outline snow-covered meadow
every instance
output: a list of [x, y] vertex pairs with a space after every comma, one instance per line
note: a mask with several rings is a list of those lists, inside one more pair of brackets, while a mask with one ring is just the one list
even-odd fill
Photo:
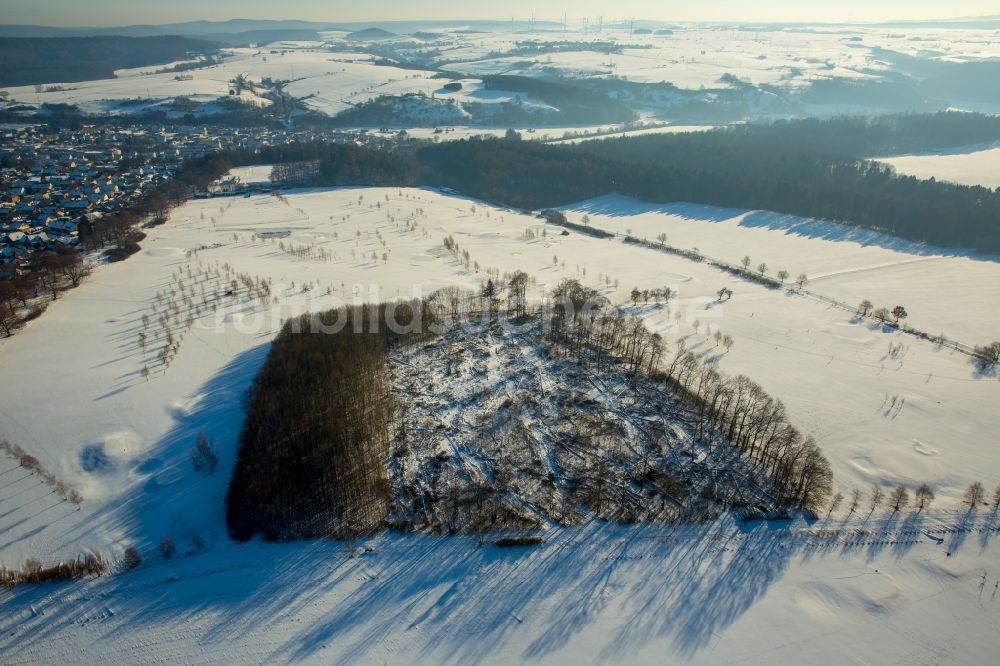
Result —
[[229, 175], [238, 179], [242, 183], [249, 185], [256, 185], [270, 182], [273, 165], [254, 165], [256, 166], [238, 167], [231, 170]]
[[709, 88], [718, 86], [723, 75], [728, 74], [756, 84], [766, 83], [799, 86], [817, 78], [844, 77], [868, 77], [861, 70], [878, 66], [866, 49], [852, 49], [844, 33], [816, 31], [778, 31], [761, 33], [734, 28], [734, 27], [679, 29], [668, 35], [630, 35], [627, 29], [609, 30], [600, 34], [528, 34], [515, 36], [517, 42], [569, 40], [579, 39], [582, 46], [592, 41], [599, 50], [601, 43], [618, 43], [625, 47], [620, 54], [583, 49], [543, 55], [534, 60], [523, 55], [496, 56], [504, 51], [492, 38], [482, 37], [476, 47], [457, 48], [443, 52], [449, 69], [471, 74], [523, 73], [533, 74], [544, 68], [554, 68], [567, 75], [586, 77], [616, 75], [632, 81], [649, 83], [668, 82], [685, 89]]
[[[489, 269], [524, 270], [536, 278], [535, 299], [565, 276], [599, 287], [617, 303], [627, 304], [630, 290], [672, 285], [681, 297], [668, 308], [651, 304], [635, 307], [675, 348], [680, 339], [728, 372], [748, 374], [788, 404], [793, 420], [818, 438], [833, 463], [838, 488], [865, 487], [872, 483], [933, 483], [941, 498], [956, 502], [970, 480], [1000, 481], [1000, 460], [988, 457], [998, 418], [991, 406], [1000, 398], [1000, 381], [979, 375], [967, 355], [880, 327], [818, 300], [740, 280], [712, 266], [651, 249], [574, 233], [566, 236], [532, 217], [425, 190], [337, 189], [194, 201], [175, 211], [169, 224], [151, 230], [140, 254], [124, 263], [102, 267], [80, 287], [53, 304], [43, 317], [0, 346], [0, 366], [9, 382], [19, 388], [19, 401], [0, 406], [0, 435], [25, 448], [87, 497], [84, 508], [116, 496], [124, 483], [175, 481], [165, 460], [148, 461], [158, 442], [205, 401], [214, 375], [246, 353], [259, 363], [263, 348], [284, 318], [344, 301], [404, 298], [452, 284], [476, 289]], [[971, 345], [989, 341], [998, 327], [996, 314], [977, 305], [992, 300], [1000, 265], [987, 258], [957, 256], [828, 223], [688, 205], [656, 207], [626, 199], [608, 198], [582, 203], [568, 212], [572, 221], [588, 215], [593, 226], [652, 239], [665, 232], [670, 244], [736, 263], [746, 254], [771, 268], [810, 275], [810, 290], [852, 304], [866, 297], [879, 305], [903, 304], [910, 312], [909, 324]], [[169, 370], [156, 367], [154, 345], [138, 348], [141, 315], [155, 316], [156, 295], [176, 288], [187, 272], [227, 266], [233, 273], [271, 280], [277, 304], [240, 303], [194, 319]], [[32, 552], [61, 553], [72, 541], [51, 541], [41, 533], [4, 550], [15, 562]], [[442, 238], [451, 234], [482, 272], [466, 269], [442, 247]], [[726, 353], [710, 335], [717, 328], [735, 337], [733, 349]], [[108, 464], [85, 470], [95, 446], [105, 452]], [[725, 285], [735, 296], [721, 304], [715, 295]], [[85, 539], [101, 539], [101, 530], [88, 524]], [[62, 379], [38, 381], [41, 367]], [[147, 382], [140, 374], [144, 365], [154, 369]], [[251, 363], [239, 385], [244, 386], [253, 372]]]
[[[220, 63], [181, 72], [157, 72], [161, 68], [149, 67], [118, 71], [115, 78], [57, 85], [29, 86], [6, 88], [12, 100], [33, 104], [56, 103], [76, 104], [89, 113], [141, 111], [138, 105], [121, 106], [119, 101], [141, 99], [154, 103], [181, 96], [200, 102], [212, 102], [228, 96], [233, 87], [231, 82], [239, 75], [245, 75], [257, 85], [265, 78], [288, 81], [287, 92], [298, 97], [311, 97], [306, 103], [331, 115], [381, 94], [432, 91], [440, 88], [441, 82], [428, 79], [434, 72], [421, 72], [374, 64], [371, 54], [334, 52], [311, 43], [289, 43], [259, 48], [227, 48]], [[269, 101], [256, 93], [244, 91], [241, 98], [265, 106]]]
[[[257, 48], [234, 48], [224, 50], [222, 62], [180, 72], [160, 71], [171, 66], [137, 68], [117, 71], [116, 78], [72, 83], [4, 88], [12, 101], [33, 104], [75, 104], [87, 113], [134, 113], [177, 97], [184, 97], [196, 102], [209, 103], [230, 97], [235, 77], [244, 75], [257, 86], [265, 79], [286, 82], [285, 93], [304, 100], [306, 106], [331, 116], [382, 95], [402, 95], [416, 93], [464, 102], [496, 104], [514, 99], [515, 94], [502, 91], [486, 91], [477, 79], [462, 80], [462, 90], [452, 92], [442, 88], [447, 81], [433, 78], [435, 72], [400, 68], [376, 62], [374, 57], [367, 53], [333, 52], [321, 44], [292, 42]], [[252, 91], [244, 90], [240, 96], [242, 101], [262, 105], [271, 103], [264, 95], [265, 87]], [[530, 106], [533, 102], [522, 93], [521, 99]]]
[[987, 146], [974, 146], [930, 154], [906, 155], [873, 159], [892, 165], [899, 174], [913, 176], [920, 179], [934, 178], [941, 181], [947, 181], [965, 185], [978, 185], [993, 189], [1000, 188], [1000, 146], [989, 145]]
[[[846, 639], [871, 656], [979, 661], [995, 647], [997, 556], [987, 510], [967, 514], [958, 504], [967, 484], [979, 480], [991, 490], [1000, 480], [1000, 456], [994, 444], [1000, 421], [1000, 380], [979, 374], [964, 354], [873, 325], [813, 298], [740, 280], [712, 266], [653, 249], [561, 230], [533, 217], [426, 189], [347, 188], [192, 201], [173, 212], [167, 224], [150, 229], [141, 252], [124, 262], [102, 267], [14, 337], [0, 342], [0, 372], [14, 394], [0, 404], [0, 437], [20, 446], [85, 497], [78, 510], [7, 458], [0, 460], [0, 564], [15, 567], [31, 556], [47, 563], [90, 549], [118, 558], [127, 544], [138, 546], [146, 561], [138, 570], [79, 585], [19, 589], [1, 599], [4, 661], [76, 662], [87, 652], [112, 663], [159, 656], [188, 662], [209, 649], [214, 660], [506, 660], [683, 659], [716, 663], [745, 657], [796, 662], [796, 642], [809, 640], [812, 653], [836, 659]], [[564, 277], [578, 278], [625, 305], [632, 289], [671, 286], [681, 295], [671, 306], [627, 305], [667, 338], [670, 355], [681, 341], [728, 373], [745, 373], [787, 404], [792, 422], [816, 438], [833, 465], [836, 490], [929, 482], [939, 497], [928, 517], [838, 514], [816, 526], [730, 523], [680, 529], [591, 527], [552, 533], [543, 547], [531, 553], [477, 547], [471, 540], [383, 535], [369, 542], [374, 552], [349, 561], [338, 544], [234, 545], [226, 538], [222, 504], [242, 417], [242, 400], [283, 318], [347, 301], [403, 298], [451, 285], [477, 288], [489, 269], [526, 271], [536, 279], [535, 300]], [[736, 263], [744, 256], [811, 277], [810, 290], [841, 300], [907, 306], [911, 324], [972, 344], [992, 340], [1000, 319], [989, 307], [1000, 284], [1000, 264], [821, 222], [687, 205], [653, 206], [615, 197], [569, 206], [569, 220], [651, 239], [666, 232], [670, 244]], [[155, 321], [166, 303], [202, 288], [220, 307], [191, 315], [169, 368], [157, 365], [155, 347], [139, 345], [143, 314]], [[274, 302], [228, 296], [226, 282], [201, 279], [215, 273], [270, 281]], [[199, 432], [213, 440], [221, 462], [213, 476], [194, 473], [189, 454]], [[441, 244], [449, 234], [471, 256], [472, 269], [461, 264]], [[176, 541], [179, 556], [163, 562], [156, 547], [165, 535]], [[728, 353], [710, 337], [716, 327], [735, 338]], [[924, 534], [923, 528], [949, 529], [963, 520], [973, 520], [954, 533]], [[722, 304], [714, 294], [725, 285], [735, 292]]]
[[[791, 26], [771, 29], [730, 25], [682, 25], [664, 31], [638, 32], [627, 22], [607, 25], [599, 33], [596, 25], [570, 26], [566, 31], [500, 32], [449, 35], [435, 63], [446, 69], [472, 74], [521, 73], [534, 75], [551, 68], [572, 76], [620, 76], [631, 81], [651, 83], [668, 82], [685, 89], [716, 88], [725, 73], [755, 84], [770, 84], [795, 89], [818, 79], [840, 78], [857, 80], [876, 77], [892, 68], [883, 50], [962, 63], [998, 56], [1000, 50], [989, 29], [912, 29], [903, 34], [898, 30], [872, 26]], [[577, 42], [579, 49], [535, 56], [517, 51], [524, 46], [546, 42]], [[607, 43], [623, 47], [622, 53], [601, 53]]]
[[[160, 71], [169, 66], [118, 70], [114, 79], [4, 88], [10, 104], [74, 104], [87, 113], [137, 113], [181, 97], [206, 104], [229, 97], [234, 78], [244, 74], [257, 88], [240, 93], [242, 101], [267, 106], [265, 80], [285, 82], [284, 91], [312, 109], [332, 116], [382, 95], [397, 96], [416, 93], [458, 103], [474, 102], [492, 105], [519, 99], [526, 107], [545, 110], [547, 105], [522, 93], [484, 89], [479, 77], [489, 74], [614, 78], [640, 83], [667, 83], [688, 91], [764, 85], [770, 90], [760, 100], [760, 91], [748, 93], [747, 102], [754, 108], [772, 97], [774, 89], [796, 94], [816, 81], [873, 81], [905, 71], [906, 57], [923, 62], [986, 62], [1000, 55], [1000, 44], [990, 29], [915, 28], [903, 34], [893, 28], [872, 26], [802, 26], [767, 29], [720, 25], [679, 25], [665, 31], [633, 31], [629, 25], [607, 25], [599, 32], [596, 25], [573, 25], [564, 30], [539, 29], [535, 31], [496, 29], [477, 31], [442, 28], [426, 39], [401, 34], [387, 40], [351, 41], [341, 32], [323, 33], [323, 41], [279, 42], [252, 47], [222, 49], [220, 62], [182, 71]], [[879, 111], [878, 106], [840, 105], [828, 100], [814, 103], [803, 101], [802, 111], [817, 114]], [[956, 108], [995, 112], [996, 106], [973, 100], [953, 99]], [[441, 107], [425, 126], [455, 124], [456, 118]], [[422, 64], [412, 65], [379, 56], [386, 49]], [[454, 73], [464, 77], [461, 90], [446, 90], [443, 86]], [[786, 116], [789, 108], [780, 105], [773, 114]]]

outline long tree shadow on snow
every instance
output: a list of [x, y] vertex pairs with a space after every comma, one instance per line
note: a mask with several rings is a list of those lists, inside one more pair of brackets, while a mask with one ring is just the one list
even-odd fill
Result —
[[594, 214], [610, 217], [628, 217], [651, 213], [674, 216], [697, 221], [712, 222], [723, 222], [740, 216], [746, 213], [746, 209], [727, 208], [686, 202], [656, 203], [615, 195], [607, 195], [567, 206], [559, 207], [561, 211]]
[[[870, 559], [885, 550], [900, 558], [910, 547], [898, 545], [887, 526], [876, 520], [856, 545], [838, 552], [832, 548], [843, 541], [803, 538], [786, 522], [739, 523], [727, 518], [705, 525], [663, 526], [620, 526], [593, 519], [582, 527], [552, 530], [541, 548], [478, 547], [472, 538], [381, 533], [366, 540], [375, 550], [351, 560], [339, 542], [233, 545], [225, 535], [223, 503], [243, 416], [242, 396], [266, 357], [267, 343], [239, 355], [197, 391], [193, 408], [175, 412], [175, 424], [147, 456], [134, 462], [135, 485], [118, 503], [93, 516], [107, 528], [118, 527], [142, 550], [146, 562], [137, 570], [88, 583], [90, 597], [100, 598], [103, 589], [116, 597], [115, 615], [101, 635], [102, 640], [128, 639], [149, 624], [185, 632], [197, 625], [199, 643], [238, 642], [249, 634], [273, 627], [279, 639], [267, 661], [313, 660], [335, 652], [342, 662], [371, 661], [387, 635], [404, 637], [412, 659], [472, 663], [494, 660], [514, 636], [526, 636], [520, 660], [553, 659], [569, 644], [609, 617], [622, 618], [593, 655], [603, 661], [626, 661], [651, 643], [666, 643], [677, 657], [693, 658], [758, 602], [792, 562], [818, 552], [831, 556]], [[0, 617], [0, 654], [25, 655], [31, 643], [55, 638], [62, 631], [75, 631], [81, 616], [75, 584], [19, 588], [3, 601]], [[194, 474], [189, 453], [199, 431], [213, 439], [220, 462], [214, 476]], [[170, 535], [178, 545], [178, 555], [163, 561], [156, 550], [160, 538]], [[300, 627], [287, 622], [310, 608], [322, 608], [319, 618]], [[27, 612], [35, 606], [46, 609], [44, 615]], [[195, 535], [208, 552], [199, 554]]]
[[[155, 551], [162, 537], [170, 535], [181, 552], [192, 546], [196, 536], [209, 548], [212, 541], [226, 538], [224, 524], [224, 496], [235, 460], [238, 439], [244, 416], [244, 397], [267, 356], [271, 344], [264, 343], [241, 353], [188, 398], [196, 400], [190, 409], [176, 408], [173, 413], [174, 425], [143, 460], [135, 462], [136, 473], [145, 475], [146, 480], [131, 493], [117, 515], [129, 524], [144, 550]], [[218, 459], [217, 469], [211, 474], [194, 472], [190, 453], [200, 433], [205, 434], [212, 443]]]
[[[191, 405], [171, 407], [174, 424], [166, 434], [143, 455], [128, 461], [127, 470], [132, 485], [117, 499], [95, 512], [89, 520], [66, 532], [64, 550], [68, 549], [85, 533], [100, 527], [108, 532], [119, 531], [149, 559], [156, 561], [161, 538], [168, 537], [176, 543], [178, 555], [210, 547], [214, 541], [225, 537], [224, 514], [224, 496], [235, 458], [237, 441], [243, 418], [243, 398], [267, 355], [270, 344], [261, 344], [240, 354], [184, 401]], [[194, 472], [190, 454], [199, 433], [204, 433], [212, 442], [218, 458], [218, 466], [212, 475]]]
[[927, 256], [962, 257], [980, 261], [1000, 262], [1000, 255], [992, 254], [980, 254], [970, 249], [944, 247], [906, 239], [882, 233], [869, 229], [831, 221], [763, 211], [751, 211], [738, 222], [740, 227], [757, 228], [783, 232], [787, 235], [819, 240], [854, 243], [863, 247], [873, 246], [917, 256]]
[[[267, 354], [269, 344], [262, 344], [239, 355], [188, 398], [195, 402], [190, 410], [174, 410], [174, 425], [146, 454], [129, 462], [130, 487], [120, 498], [97, 511], [87, 520], [65, 531], [65, 543], [59, 550], [66, 551], [88, 532], [96, 528], [106, 533], [122, 532], [125, 542], [139, 548], [145, 562], [135, 575], [144, 574], [146, 569], [167, 571], [158, 550], [160, 540], [167, 535], [177, 544], [175, 562], [183, 564], [187, 556], [209, 551], [218, 541], [226, 539], [224, 519], [224, 495], [235, 456], [236, 443], [243, 416], [242, 399]], [[79, 612], [71, 602], [52, 606], [50, 612], [29, 622], [33, 640], [43, 640], [79, 621]], [[213, 475], [196, 474], [192, 468], [190, 451], [200, 431], [212, 439], [219, 459], [218, 467]], [[24, 628], [24, 618], [12, 613], [0, 615], [0, 653], [13, 654], [24, 647], [19, 639], [11, 638]], [[6, 603], [13, 609], [29, 607], [44, 600], [48, 594], [58, 593], [59, 585], [20, 588]], [[127, 583], [130, 572], [99, 580], [97, 584]], [[155, 601], [141, 611], [144, 616], [154, 612], [160, 603], [169, 603], [162, 596], [152, 595]], [[80, 583], [68, 583], [67, 594]], [[133, 627], [125, 624], [123, 631]]]
[[673, 216], [700, 222], [715, 223], [736, 220], [739, 227], [764, 229], [804, 238], [842, 243], [853, 243], [864, 247], [873, 246], [917, 256], [963, 257], [979, 261], [1000, 262], [1000, 254], [980, 254], [969, 248], [948, 248], [893, 236], [862, 227], [832, 221], [767, 211], [727, 208], [687, 202], [651, 203], [615, 195], [610, 195], [559, 208], [568, 212], [585, 213], [615, 218], [625, 218], [650, 213]]
[[[445, 653], [451, 663], [475, 663], [497, 659], [499, 650], [513, 634], [528, 631], [534, 637], [519, 656], [524, 662], [552, 658], [608, 611], [625, 619], [596, 655], [600, 661], [627, 661], [652, 641], [668, 641], [677, 657], [692, 658], [710, 645], [714, 635], [725, 630], [754, 605], [781, 576], [793, 558], [802, 558], [817, 545], [794, 537], [787, 522], [758, 522], [742, 525], [727, 518], [705, 526], [618, 526], [595, 520], [580, 528], [557, 530], [541, 549], [476, 548], [470, 539], [406, 536], [396, 538], [421, 544], [415, 557], [378, 558], [379, 567], [365, 584], [325, 610], [323, 617], [276, 649], [272, 658], [311, 659], [336, 644], [343, 662], [370, 660], [369, 650], [384, 636], [404, 630], [417, 630], [406, 640], [415, 660], [439, 659]], [[866, 557], [891, 546], [891, 539], [867, 544]]]

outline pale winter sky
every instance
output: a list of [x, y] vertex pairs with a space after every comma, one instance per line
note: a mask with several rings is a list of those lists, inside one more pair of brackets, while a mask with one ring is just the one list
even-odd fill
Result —
[[561, 20], [565, 13], [571, 24], [578, 24], [581, 18], [603, 16], [605, 21], [628, 17], [665, 20], [756, 21], [870, 21], [965, 17], [1000, 14], [1000, 4], [995, 0], [754, 0], [580, 0], [506, 0], [502, 2], [439, 0], [374, 0], [367, 2], [336, 0], [0, 0], [0, 23], [88, 26], [113, 26], [198, 20], [224, 20], [232, 18], [313, 20], [333, 23], [352, 21], [408, 19], [508, 19], [512, 17]]

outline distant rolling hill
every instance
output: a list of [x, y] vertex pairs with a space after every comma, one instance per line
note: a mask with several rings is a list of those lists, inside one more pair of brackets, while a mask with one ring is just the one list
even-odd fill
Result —
[[7, 38], [0, 41], [0, 86], [9, 86], [72, 82], [113, 77], [117, 69], [163, 64], [186, 59], [195, 54], [215, 51], [218, 45], [209, 41], [176, 36], [141, 37], [98, 36], [88, 37]]
[[332, 28], [331, 24], [292, 20], [280, 21], [236, 19], [225, 21], [199, 21], [152, 25], [139, 25], [108, 27], [56, 27], [32, 25], [0, 25], [0, 37], [74, 37], [115, 35], [120, 36], [141, 37], [175, 35], [193, 37], [205, 37], [264, 31], [304, 31], [314, 33]]
[[376, 41], [392, 39], [398, 36], [397, 34], [380, 28], [369, 28], [357, 31], [347, 34], [345, 39], [353, 41]]
[[[104, 27], [59, 27], [32, 25], [0, 24], [0, 38], [108, 36], [113, 35], [138, 37], [168, 35], [176, 35], [209, 39], [231, 43], [234, 36], [255, 33], [269, 33], [274, 35], [334, 31], [346, 33], [361, 32], [372, 29], [399, 34], [448, 28], [466, 28], [478, 30], [509, 30], [512, 25], [511, 21], [468, 21], [458, 20], [424, 21], [322, 22], [294, 20], [266, 20], [232, 19], [225, 21], [198, 21], [153, 25], [139, 25]], [[516, 21], [513, 25], [518, 30], [524, 30], [533, 25], [538, 29], [555, 29], [562, 25], [552, 22], [539, 21], [532, 23], [525, 21]], [[290, 39], [286, 36], [278, 36], [271, 39]]]

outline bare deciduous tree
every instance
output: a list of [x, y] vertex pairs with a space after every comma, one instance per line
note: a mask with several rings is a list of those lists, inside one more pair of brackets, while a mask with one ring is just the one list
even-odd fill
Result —
[[528, 275], [522, 271], [517, 271], [509, 278], [509, 294], [513, 310], [516, 317], [524, 316], [526, 312], [526, 291], [530, 279]]
[[893, 512], [898, 512], [903, 509], [905, 509], [909, 502], [909, 497], [908, 492], [904, 486], [899, 486], [892, 490], [889, 497], [889, 501], [893, 508]]
[[976, 481], [970, 484], [965, 493], [963, 499], [963, 503], [968, 504], [970, 511], [983, 501], [985, 496], [985, 489], [981, 482]]
[[0, 300], [0, 331], [7, 337], [11, 336], [20, 322], [18, 315], [12, 304], [8, 301]]
[[878, 484], [874, 484], [872, 489], [871, 496], [870, 513], [872, 513], [880, 507], [884, 498], [884, 493], [882, 489]]
[[1000, 362], [1000, 341], [986, 345], [974, 347], [973, 355], [980, 365], [985, 370], [997, 366]]
[[935, 494], [928, 484], [924, 483], [918, 487], [915, 493], [915, 501], [918, 511], [922, 511], [924, 508], [929, 507], [935, 498]]
[[861, 491], [856, 488], [852, 490], [851, 497], [849, 505], [849, 513], [853, 514], [857, 509], [860, 503], [862, 494]]
[[844, 500], [844, 494], [837, 492], [832, 498], [830, 504], [828, 508], [828, 515], [833, 513], [839, 509]]
[[132, 546], [128, 546], [124, 552], [121, 564], [122, 564], [122, 568], [128, 570], [136, 568], [141, 565], [142, 561], [141, 555], [136, 547]]

